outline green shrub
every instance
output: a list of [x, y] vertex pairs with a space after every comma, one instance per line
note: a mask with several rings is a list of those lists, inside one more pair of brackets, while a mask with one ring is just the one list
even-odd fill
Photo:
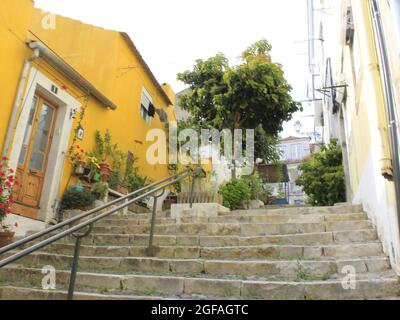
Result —
[[122, 184], [122, 177], [120, 172], [115, 170], [110, 173], [110, 174], [108, 182], [110, 189], [115, 190], [119, 187], [118, 186]]
[[92, 193], [95, 197], [97, 199], [103, 199], [106, 195], [108, 191], [108, 186], [107, 184], [102, 182], [98, 182], [92, 186]]
[[342, 162], [342, 151], [336, 140], [331, 140], [330, 144], [326, 147], [322, 147], [320, 151], [315, 154], [306, 162], [300, 165], [299, 168], [302, 172], [297, 181], [298, 185], [303, 186], [303, 188], [308, 197], [309, 204], [316, 206], [331, 206], [337, 203], [344, 202], [346, 201], [345, 178]]
[[222, 186], [219, 191], [223, 198], [223, 205], [233, 210], [242, 208], [245, 203], [251, 200], [251, 193], [249, 188], [245, 181], [240, 179], [236, 179]]
[[85, 192], [71, 188], [64, 195], [62, 199], [61, 205], [61, 209], [64, 210], [69, 210], [78, 209], [85, 210], [89, 208], [93, 205], [95, 200], [95, 196], [91, 193]]
[[137, 173], [133, 173], [127, 177], [126, 185], [130, 192], [133, 192], [142, 188], [146, 186], [147, 180], [148, 180], [147, 177], [142, 177], [137, 174]]
[[250, 201], [251, 200], [260, 200], [265, 202], [265, 199], [269, 198], [272, 194], [272, 190], [266, 186], [265, 185], [263, 181], [260, 177], [258, 172], [256, 172], [252, 175], [243, 177], [244, 182], [248, 185], [250, 191], [251, 197]]

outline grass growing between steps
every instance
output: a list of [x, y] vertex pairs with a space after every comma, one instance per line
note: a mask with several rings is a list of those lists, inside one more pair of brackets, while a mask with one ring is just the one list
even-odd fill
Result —
[[311, 273], [304, 269], [299, 260], [297, 263], [296, 271], [297, 273], [295, 278], [293, 281], [297, 282], [308, 281], [326, 281], [330, 279], [330, 278], [334, 275], [330, 273], [326, 273], [323, 275], [318, 275], [320, 276], [312, 275]]

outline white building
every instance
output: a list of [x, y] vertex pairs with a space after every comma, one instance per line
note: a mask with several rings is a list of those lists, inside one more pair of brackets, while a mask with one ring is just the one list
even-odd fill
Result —
[[302, 188], [295, 183], [301, 172], [299, 169], [299, 165], [305, 161], [311, 154], [310, 137], [287, 137], [287, 138], [280, 140], [280, 144], [278, 146], [281, 152], [281, 162], [287, 165], [289, 178], [288, 191], [287, 190], [288, 201], [290, 205], [302, 205], [306, 204], [307, 197]]

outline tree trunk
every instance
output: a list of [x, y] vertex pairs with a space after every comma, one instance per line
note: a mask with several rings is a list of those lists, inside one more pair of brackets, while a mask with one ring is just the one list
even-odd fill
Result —
[[236, 152], [235, 135], [235, 131], [236, 129], [240, 129], [241, 125], [241, 117], [240, 113], [236, 113], [235, 115], [234, 126], [232, 130], [232, 134], [233, 150], [233, 163], [231, 175], [232, 175], [232, 180], [235, 179], [236, 179], [237, 175], [236, 160], [235, 155], [236, 157]]

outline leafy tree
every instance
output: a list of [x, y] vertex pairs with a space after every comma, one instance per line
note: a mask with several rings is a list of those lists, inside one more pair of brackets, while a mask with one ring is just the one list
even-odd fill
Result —
[[336, 140], [331, 140], [330, 145], [322, 147], [320, 151], [310, 157], [308, 161], [300, 165], [299, 167], [302, 172], [297, 181], [298, 185], [303, 186], [304, 190], [309, 198], [309, 203], [314, 206], [331, 206], [337, 203], [344, 202], [346, 199], [345, 184], [345, 177], [342, 162], [342, 151]]
[[268, 135], [260, 124], [255, 131], [255, 149], [254, 147], [255, 155], [255, 159], [262, 159], [266, 163], [270, 163], [275, 162], [280, 160], [281, 153], [277, 146], [279, 142], [279, 138], [276, 136]]
[[[181, 95], [179, 103], [185, 109], [190, 112], [195, 122], [201, 125], [211, 126], [219, 130], [226, 129], [254, 129], [261, 126], [264, 131], [263, 135], [275, 137], [283, 128], [283, 123], [290, 120], [293, 113], [299, 110], [300, 105], [292, 100], [290, 93], [292, 89], [284, 77], [282, 66], [271, 61], [270, 53], [272, 48], [268, 41], [264, 39], [253, 44], [243, 52], [240, 65], [230, 66], [226, 57], [221, 53], [206, 60], [197, 60], [193, 70], [179, 73], [177, 79], [190, 86], [190, 90], [185, 94]], [[233, 178], [237, 174], [233, 169]]]

